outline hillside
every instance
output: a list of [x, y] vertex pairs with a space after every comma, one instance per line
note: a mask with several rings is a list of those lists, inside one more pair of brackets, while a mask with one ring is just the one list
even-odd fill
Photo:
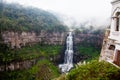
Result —
[[56, 31], [61, 32], [68, 30], [67, 29], [67, 27], [62, 24], [54, 15], [48, 12], [37, 8], [29, 7], [25, 7], [18, 4], [14, 4], [0, 3], [2, 6], [1, 5], [0, 18], [1, 16], [0, 21], [0, 27], [1, 25], [0, 30], [3, 31], [7, 31], [5, 30], [10, 31], [30, 31], [41, 32], [39, 31], [44, 30], [50, 32]]

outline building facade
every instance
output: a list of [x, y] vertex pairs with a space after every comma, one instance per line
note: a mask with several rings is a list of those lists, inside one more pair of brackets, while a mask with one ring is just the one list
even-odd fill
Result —
[[105, 36], [103, 42], [102, 48], [100, 56], [100, 60], [104, 60], [109, 62], [117, 66], [120, 66], [120, 0], [114, 0], [111, 2], [112, 6], [111, 21], [110, 28], [106, 29]]

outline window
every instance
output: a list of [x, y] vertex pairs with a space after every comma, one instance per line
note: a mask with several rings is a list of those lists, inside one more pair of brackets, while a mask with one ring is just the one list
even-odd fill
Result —
[[120, 32], [120, 14], [118, 17], [118, 22], [119, 30]]
[[120, 12], [119, 12], [115, 15], [117, 16], [116, 19], [117, 17], [116, 25], [117, 23], [116, 27], [116, 31], [120, 31]]
[[108, 49], [111, 50], [115, 50], [115, 46], [114, 45], [110, 45]]

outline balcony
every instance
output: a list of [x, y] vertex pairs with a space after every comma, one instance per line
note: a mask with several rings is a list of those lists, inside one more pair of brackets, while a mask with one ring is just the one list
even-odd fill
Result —
[[112, 33], [111, 31], [109, 38], [117, 41], [120, 41], [120, 32], [118, 31], [113, 31]]

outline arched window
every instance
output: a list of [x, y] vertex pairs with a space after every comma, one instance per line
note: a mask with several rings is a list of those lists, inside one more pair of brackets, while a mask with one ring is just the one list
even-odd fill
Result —
[[119, 12], [118, 18], [118, 22], [119, 32], [120, 30], [120, 14]]
[[111, 50], [115, 50], [115, 46], [114, 45], [110, 45], [108, 49]]
[[120, 7], [118, 7], [113, 11], [112, 15], [111, 28], [112, 31], [120, 31]]

